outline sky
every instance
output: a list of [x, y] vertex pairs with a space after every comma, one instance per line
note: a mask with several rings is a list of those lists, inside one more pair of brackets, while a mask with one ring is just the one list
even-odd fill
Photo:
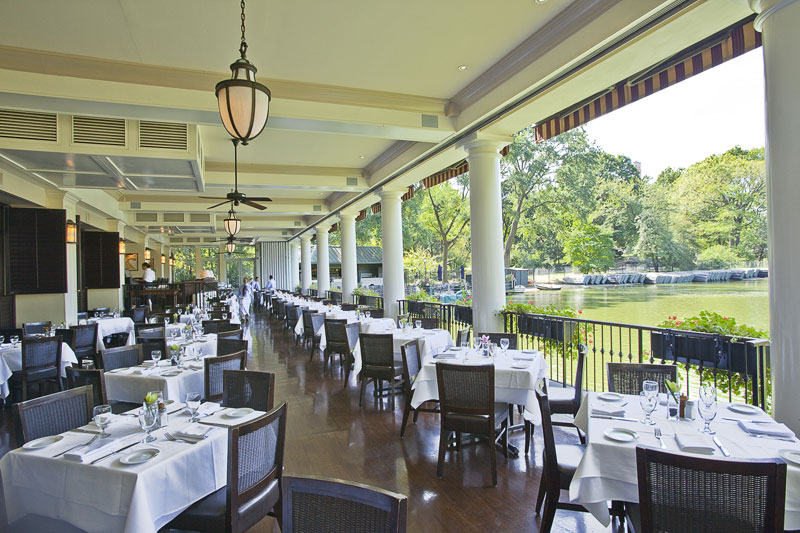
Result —
[[642, 175], [654, 178], [666, 167], [684, 168], [713, 154], [724, 152], [737, 145], [746, 148], [764, 147], [765, 141], [763, 50], [759, 48], [666, 89], [587, 123], [585, 127], [589, 136], [608, 153], [625, 155], [641, 163]]

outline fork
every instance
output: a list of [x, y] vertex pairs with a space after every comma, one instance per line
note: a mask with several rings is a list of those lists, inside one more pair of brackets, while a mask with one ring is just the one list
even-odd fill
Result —
[[82, 446], [87, 446], [93, 444], [99, 437], [99, 433], [93, 437], [87, 442], [78, 444], [59, 453], [52, 457], [55, 458], [62, 456], [71, 451]]
[[165, 432], [164, 435], [167, 440], [176, 442], [180, 442], [190, 444], [195, 444], [195, 442], [191, 442], [191, 441], [175, 437], [175, 436], [168, 432]]
[[661, 429], [657, 427], [654, 428], [654, 435], [656, 436], [654, 437], [658, 439], [660, 443], [660, 447], [663, 449], [667, 449], [667, 448], [663, 440], [662, 435]]
[[756, 438], [760, 438], [790, 442], [796, 443], [798, 441], [792, 438], [788, 438], [777, 436], [770, 435], [754, 434], [750, 433], [749, 436], [752, 437]]

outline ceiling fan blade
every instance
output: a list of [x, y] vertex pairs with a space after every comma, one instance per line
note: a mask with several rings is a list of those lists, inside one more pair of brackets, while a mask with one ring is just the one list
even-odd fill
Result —
[[224, 201], [214, 205], [207, 208], [209, 210], [223, 205], [229, 203], [228, 199]]
[[272, 202], [272, 199], [267, 197], [252, 197], [248, 196], [247, 199], [250, 201], [270, 202]]
[[249, 199], [246, 199], [241, 201], [241, 203], [260, 210], [264, 210], [267, 208], [266, 207], [254, 202]]
[[219, 200], [228, 199], [225, 197], [208, 197], [200, 196], [199, 199]]

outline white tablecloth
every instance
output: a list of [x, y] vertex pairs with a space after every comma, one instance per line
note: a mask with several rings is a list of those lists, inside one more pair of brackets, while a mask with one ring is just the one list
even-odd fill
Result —
[[[0, 472], [3, 481], [9, 520], [14, 521], [27, 514], [33, 513], [66, 521], [88, 532], [154, 533], [191, 504], [225, 485], [227, 481], [227, 430], [215, 427], [208, 437], [196, 444], [166, 441], [163, 430], [154, 431], [157, 441], [138, 445], [93, 465], [51, 457], [80, 443], [86, 443], [92, 437], [86, 433], [66, 432], [63, 440], [44, 449], [28, 451], [20, 448], [7, 453], [0, 461]], [[108, 428], [111, 435], [136, 441], [143, 436], [134, 417], [126, 418]], [[121, 465], [119, 458], [140, 448], [157, 448], [160, 454], [148, 462], [134, 466]], [[186, 414], [170, 414], [168, 431], [175, 433], [189, 420]]]
[[[8, 382], [13, 372], [20, 371], [22, 367], [22, 352], [21, 343], [19, 343], [15, 349], [11, 344], [3, 344], [0, 348], [0, 397], [7, 398], [10, 392]], [[62, 343], [61, 376], [66, 377], [65, 368], [70, 366], [79, 364], [77, 358], [70, 346], [66, 343]]]
[[90, 322], [96, 321], [98, 325], [97, 351], [105, 350], [105, 346], [103, 340], [104, 337], [114, 334], [123, 333], [128, 333], [127, 345], [131, 345], [135, 344], [135, 339], [134, 324], [132, 319], [128, 317], [122, 317], [118, 318], [113, 318], [89, 319]]
[[[660, 446], [653, 432], [654, 427], [660, 428], [668, 451], [679, 452], [675, 434], [699, 435], [698, 428], [702, 427], [703, 421], [697, 414], [694, 421], [666, 421], [666, 406], [659, 405], [652, 417], [658, 424], [651, 426], [636, 422], [591, 418], [589, 414], [592, 406], [610, 407], [617, 403], [600, 401], [595, 393], [587, 393], [575, 420], [575, 425], [587, 434], [587, 447], [570, 486], [570, 499], [581, 503], [604, 525], [609, 525], [608, 502], [612, 500], [638, 503], [638, 489], [635, 450], [637, 444], [656, 448]], [[766, 413], [750, 416], [736, 413], [726, 408], [729, 404], [720, 402], [717, 416], [710, 426], [734, 458], [742, 459], [765, 458], [777, 458], [779, 449], [800, 449], [800, 444], [771, 439], [750, 437], [733, 421], [721, 420], [722, 417], [759, 420], [770, 420]], [[787, 530], [800, 528], [800, 468], [788, 462], [785, 510], [785, 526]], [[603, 435], [606, 430], [615, 427], [628, 428], [638, 433], [639, 437], [634, 443], [619, 443], [608, 439]], [[637, 396], [625, 396], [625, 417], [641, 419], [643, 415]], [[715, 449], [715, 456], [723, 457], [719, 451]]]
[[[538, 405], [535, 395], [536, 382], [546, 376], [547, 364], [539, 351], [529, 355], [516, 350], [508, 350], [505, 355], [499, 354], [493, 358], [483, 357], [478, 350], [460, 349], [456, 358], [435, 358], [430, 355], [423, 356], [421, 369], [412, 387], [414, 394], [412, 398], [412, 406], [416, 408], [427, 400], [439, 400], [436, 372], [436, 360], [451, 364], [477, 365], [482, 364], [495, 364], [495, 402], [506, 403], [526, 406], [526, 418], [537, 424], [540, 419]], [[533, 357], [533, 361], [514, 361], [514, 357]], [[512, 368], [516, 364], [527, 364], [526, 368]]]
[[[351, 315], [340, 317], [346, 319], [348, 324], [358, 322], [360, 323], [360, 333], [385, 333], [390, 332], [394, 329], [395, 323], [393, 319], [389, 318], [367, 318], [362, 315], [360, 319], [357, 319], [354, 312], [351, 317]], [[320, 339], [319, 350], [324, 351], [327, 345], [326, 333], [323, 325], [317, 333], [320, 334]], [[328, 318], [335, 318], [334, 315]]]
[[[325, 306], [318, 302], [313, 302], [297, 301], [292, 303], [296, 305], [308, 307], [310, 311], [321, 313], [324, 312], [327, 319], [347, 319], [349, 323], [356, 321], [356, 311], [342, 311], [339, 306]], [[302, 316], [297, 319], [294, 330], [297, 336], [302, 336], [304, 332], [304, 324], [303, 324]]]
[[[448, 331], [439, 329], [433, 330], [424, 330], [418, 329], [405, 332], [399, 329], [393, 329], [385, 332], [393, 334], [393, 346], [394, 358], [397, 362], [402, 360], [401, 347], [410, 341], [415, 340], [419, 341], [420, 356], [422, 360], [455, 345], [453, 341], [452, 337]], [[357, 376], [362, 368], [362, 362], [359, 342], [354, 351], [354, 371]], [[434, 384], [435, 382], [435, 371], [434, 373]]]

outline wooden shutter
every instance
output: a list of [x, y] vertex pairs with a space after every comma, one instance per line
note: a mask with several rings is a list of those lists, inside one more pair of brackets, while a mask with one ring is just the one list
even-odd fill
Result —
[[67, 289], [66, 260], [66, 212], [62, 210], [11, 208], [7, 209], [7, 226], [8, 246], [6, 251], [8, 270], [8, 293], [24, 294], [47, 293], [65, 293]]
[[82, 260], [87, 289], [120, 288], [119, 242], [119, 234], [115, 232], [84, 231], [82, 235]]

